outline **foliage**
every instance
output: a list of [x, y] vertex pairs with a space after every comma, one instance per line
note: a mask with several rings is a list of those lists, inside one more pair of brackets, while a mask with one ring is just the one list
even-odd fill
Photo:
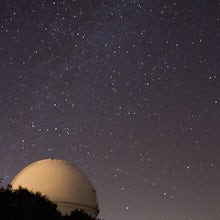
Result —
[[77, 210], [72, 212], [71, 213], [71, 214], [66, 216], [62, 216], [62, 220], [98, 220], [100, 219], [93, 218], [86, 213], [82, 210]]
[[0, 220], [38, 220], [42, 219], [47, 220], [99, 220], [91, 217], [81, 210], [72, 212], [70, 215], [62, 216], [60, 212], [56, 208], [58, 207], [47, 198], [48, 197], [43, 196], [39, 193], [35, 193], [31, 192], [26, 189], [20, 188], [16, 190], [12, 190], [10, 185], [6, 188], [0, 187]]
[[9, 185], [6, 189], [2, 188], [0, 190], [0, 219], [3, 220], [31, 220], [29, 219], [36, 220], [43, 219], [52, 220], [59, 219], [60, 215], [60, 214], [56, 209], [56, 205], [51, 202], [45, 197], [38, 193], [33, 194], [35, 193], [30, 192], [26, 189], [20, 188], [17, 190], [12, 190], [10, 186]]

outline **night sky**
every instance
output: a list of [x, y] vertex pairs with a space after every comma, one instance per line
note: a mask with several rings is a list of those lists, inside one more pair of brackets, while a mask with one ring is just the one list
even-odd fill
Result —
[[161, 1], [157, 0], [122, 0], [118, 1], [78, 0], [51, 1], [41, 0], [26, 1], [22, 0], [1, 0], [0, 5], [0, 175], [3, 179], [3, 185], [8, 184], [19, 171], [30, 163], [44, 158], [55, 158], [67, 160], [74, 164], [87, 174], [97, 191], [101, 210], [99, 217], [109, 220], [214, 220], [220, 219], [220, 79], [220, 1], [208, 0]]

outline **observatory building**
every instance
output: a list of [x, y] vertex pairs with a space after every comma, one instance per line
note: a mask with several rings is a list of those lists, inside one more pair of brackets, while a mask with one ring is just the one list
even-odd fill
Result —
[[11, 183], [13, 189], [17, 189], [20, 185], [22, 188], [26, 188], [30, 191], [35, 192], [39, 192], [43, 195], [47, 195], [50, 200], [56, 204], [59, 211], [63, 214], [69, 214], [73, 211], [77, 209], [83, 210], [91, 216], [96, 217], [99, 212], [97, 199], [96, 192], [93, 187], [88, 178], [79, 170], [71, 164], [65, 161], [61, 160], [49, 159], [45, 159], [33, 163], [26, 167], [18, 173]]

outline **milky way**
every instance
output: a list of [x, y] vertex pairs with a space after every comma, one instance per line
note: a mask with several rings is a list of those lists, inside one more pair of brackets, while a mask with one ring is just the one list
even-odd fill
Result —
[[0, 4], [0, 174], [4, 185], [10, 182], [14, 175], [31, 162], [46, 158], [57, 158], [67, 160], [76, 165], [87, 174], [96, 188], [100, 204], [100, 217], [106, 220], [215, 220], [220, 218], [220, 160], [220, 86], [219, 82], [220, 56], [220, 1], [198, 0], [174, 1], [126, 0], [114, 1], [82, 0], [48, 1], [38, 0], [28, 1], [2, 0]]

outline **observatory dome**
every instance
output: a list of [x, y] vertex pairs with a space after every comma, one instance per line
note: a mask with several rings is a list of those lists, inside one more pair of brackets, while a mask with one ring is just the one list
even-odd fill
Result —
[[79, 209], [83, 210], [95, 218], [98, 214], [98, 204], [97, 200], [96, 193], [92, 185], [86, 176], [73, 165], [63, 160], [45, 159], [33, 163], [26, 167], [18, 173], [11, 183], [13, 189], [17, 189], [20, 186], [34, 192], [39, 192], [43, 195], [47, 195], [50, 200], [56, 204], [59, 211], [63, 214], [70, 214], [74, 210]]

